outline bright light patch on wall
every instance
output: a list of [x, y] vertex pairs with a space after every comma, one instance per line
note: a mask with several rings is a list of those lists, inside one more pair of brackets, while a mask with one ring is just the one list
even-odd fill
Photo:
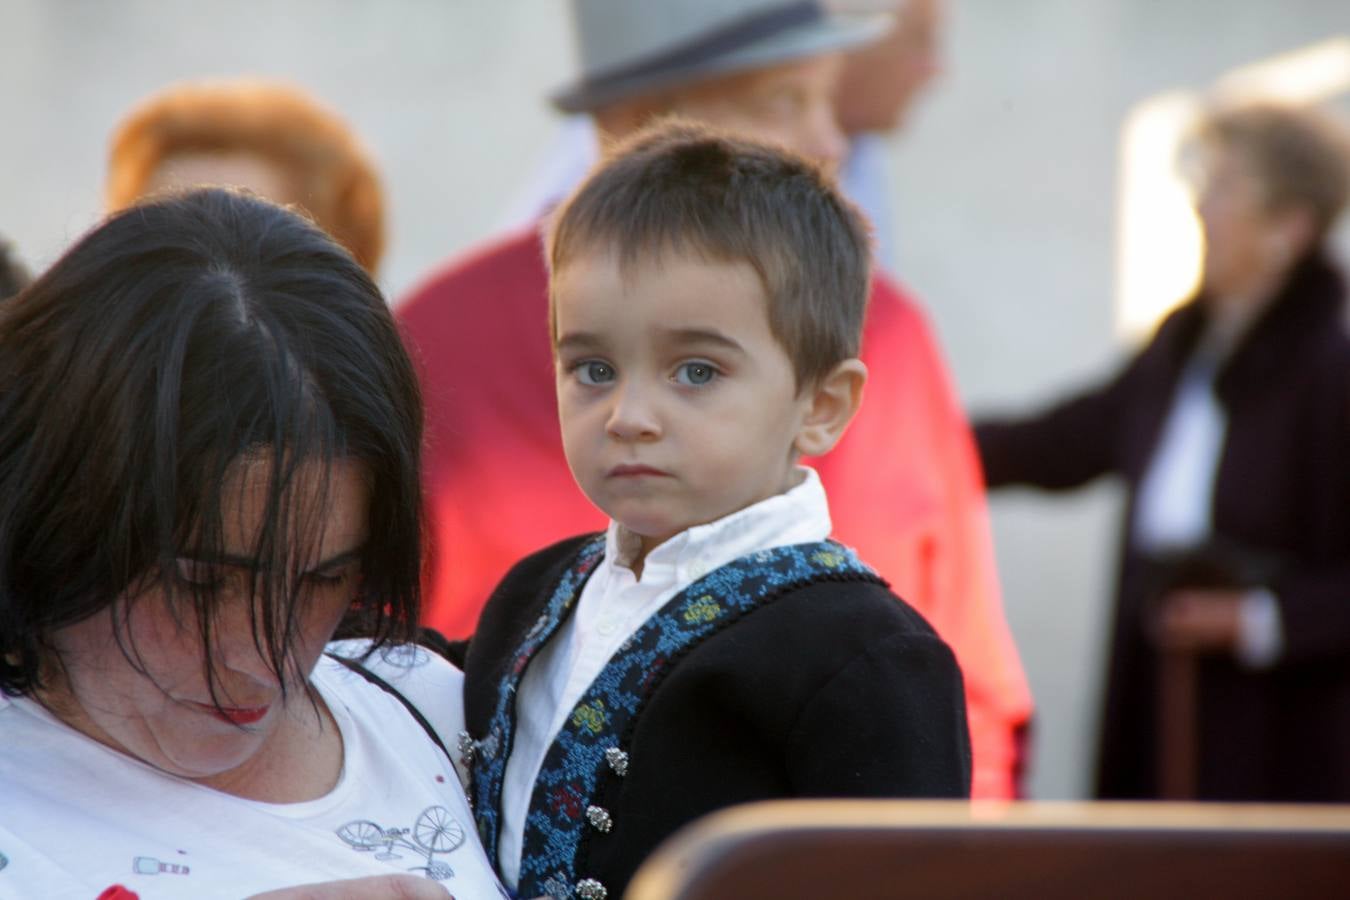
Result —
[[1215, 87], [1224, 97], [1277, 99], [1292, 102], [1318, 102], [1350, 89], [1350, 37], [1337, 37], [1233, 70], [1219, 79]]
[[1194, 119], [1199, 105], [1195, 96], [1187, 91], [1156, 96], [1134, 107], [1126, 121], [1122, 138], [1122, 171], [1119, 202], [1116, 330], [1133, 341], [1145, 336], [1159, 319], [1192, 293], [1198, 281], [1203, 238], [1191, 205], [1191, 194], [1175, 163], [1180, 139]]
[[[1177, 167], [1177, 150], [1200, 108], [1200, 95], [1189, 91], [1173, 91], [1144, 100], [1131, 110], [1122, 129], [1117, 236], [1116, 332], [1135, 342], [1148, 335], [1157, 322], [1197, 288], [1204, 241], [1186, 184]], [[1319, 102], [1350, 90], [1350, 37], [1340, 36], [1229, 71], [1214, 83], [1211, 94], [1226, 101], [1266, 98], [1297, 102]]]

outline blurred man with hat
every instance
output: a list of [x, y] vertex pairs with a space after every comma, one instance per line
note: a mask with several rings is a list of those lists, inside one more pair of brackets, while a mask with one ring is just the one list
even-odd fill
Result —
[[[425, 475], [428, 514], [433, 538], [425, 623], [458, 637], [469, 633], [488, 594], [510, 565], [526, 554], [584, 529], [603, 530], [606, 520], [577, 489], [563, 456], [555, 408], [553, 366], [547, 328], [547, 276], [537, 222], [453, 261], [422, 283], [397, 309], [407, 340], [421, 360], [428, 429]], [[1032, 711], [1029, 692], [1001, 606], [980, 470], [970, 431], [928, 323], [912, 296], [884, 274], [876, 274], [862, 352], [870, 374], [863, 410], [832, 454], [814, 462], [830, 495], [837, 540], [855, 546], [939, 632], [956, 652], [964, 674], [974, 757], [973, 794], [982, 797], [1014, 796], [1021, 734]], [[888, 19], [842, 15], [810, 0], [572, 0], [581, 74], [552, 98], [562, 110], [590, 113], [603, 139], [620, 139], [658, 116], [674, 113], [783, 144], [834, 171], [848, 148], [835, 116], [834, 96], [845, 52], [880, 38]]]
[[[827, 0], [829, 8], [848, 15], [892, 15], [892, 24], [880, 38], [847, 51], [835, 94], [835, 115], [847, 141], [847, 151], [837, 178], [845, 195], [865, 213], [873, 228], [875, 262], [890, 272], [896, 271], [896, 239], [891, 205], [892, 185], [888, 174], [891, 138], [906, 126], [911, 108], [943, 69], [941, 35], [944, 0]], [[500, 222], [503, 230], [531, 225], [561, 202], [596, 163], [600, 154], [598, 130], [588, 110], [568, 114], [539, 158], [537, 169], [513, 196]], [[564, 113], [574, 108], [565, 90], [553, 98], [555, 106]]]

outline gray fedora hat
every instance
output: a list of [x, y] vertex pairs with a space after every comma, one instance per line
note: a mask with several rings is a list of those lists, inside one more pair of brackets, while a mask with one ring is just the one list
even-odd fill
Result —
[[714, 76], [770, 65], [867, 43], [882, 35], [888, 20], [886, 16], [856, 16], [832, 12], [818, 0], [572, 0], [572, 16], [581, 73], [577, 81], [551, 95], [552, 102], [567, 113], [588, 111], [625, 98]]

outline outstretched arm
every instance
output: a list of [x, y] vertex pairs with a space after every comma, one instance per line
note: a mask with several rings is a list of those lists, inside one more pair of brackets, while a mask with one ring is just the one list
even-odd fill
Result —
[[1037, 413], [1023, 418], [1001, 417], [979, 417], [973, 428], [987, 485], [991, 488], [1019, 484], [1055, 490], [1076, 488], [1114, 469], [1117, 444], [1117, 427], [1122, 416], [1128, 371], [1116, 380], [1065, 400]]

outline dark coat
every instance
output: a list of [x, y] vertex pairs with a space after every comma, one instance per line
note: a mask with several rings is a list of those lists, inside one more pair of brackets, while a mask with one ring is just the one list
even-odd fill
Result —
[[[1268, 560], [1268, 570], [1258, 580], [1277, 595], [1285, 641], [1283, 656], [1270, 670], [1250, 670], [1225, 657], [1206, 658], [1199, 669], [1199, 794], [1207, 799], [1350, 801], [1350, 341], [1346, 329], [1345, 288], [1339, 273], [1318, 254], [1304, 261], [1219, 371], [1215, 389], [1228, 421], [1215, 482], [1211, 520], [1216, 546], [1239, 547], [1245, 561]], [[1072, 489], [1106, 473], [1122, 477], [1129, 491], [1098, 760], [1097, 795], [1104, 798], [1155, 797], [1155, 653], [1143, 630], [1145, 605], [1169, 576], [1161, 561], [1148, 559], [1132, 542], [1130, 532], [1138, 486], [1148, 467], [1181, 373], [1206, 325], [1200, 299], [1182, 306], [1162, 324], [1152, 341], [1112, 382], [1023, 421], [983, 421], [975, 430], [990, 487], [1018, 483], [1053, 489]]]
[[[950, 650], [920, 616], [875, 580], [819, 581], [772, 597], [683, 651], [669, 666], [639, 708], [623, 743], [629, 762], [621, 777], [605, 770], [577, 809], [599, 805], [613, 817], [612, 830], [591, 832], [579, 844], [573, 868], [577, 876], [597, 879], [617, 898], [645, 856], [680, 826], [708, 812], [741, 802], [790, 797], [964, 797], [969, 791], [970, 755], [960, 672]], [[468, 649], [465, 688], [466, 727], [475, 739], [487, 733], [498, 703], [498, 687], [519, 663], [516, 652], [544, 611], [555, 586], [572, 566], [584, 539], [570, 539], [523, 560], [509, 573], [488, 603]]]

